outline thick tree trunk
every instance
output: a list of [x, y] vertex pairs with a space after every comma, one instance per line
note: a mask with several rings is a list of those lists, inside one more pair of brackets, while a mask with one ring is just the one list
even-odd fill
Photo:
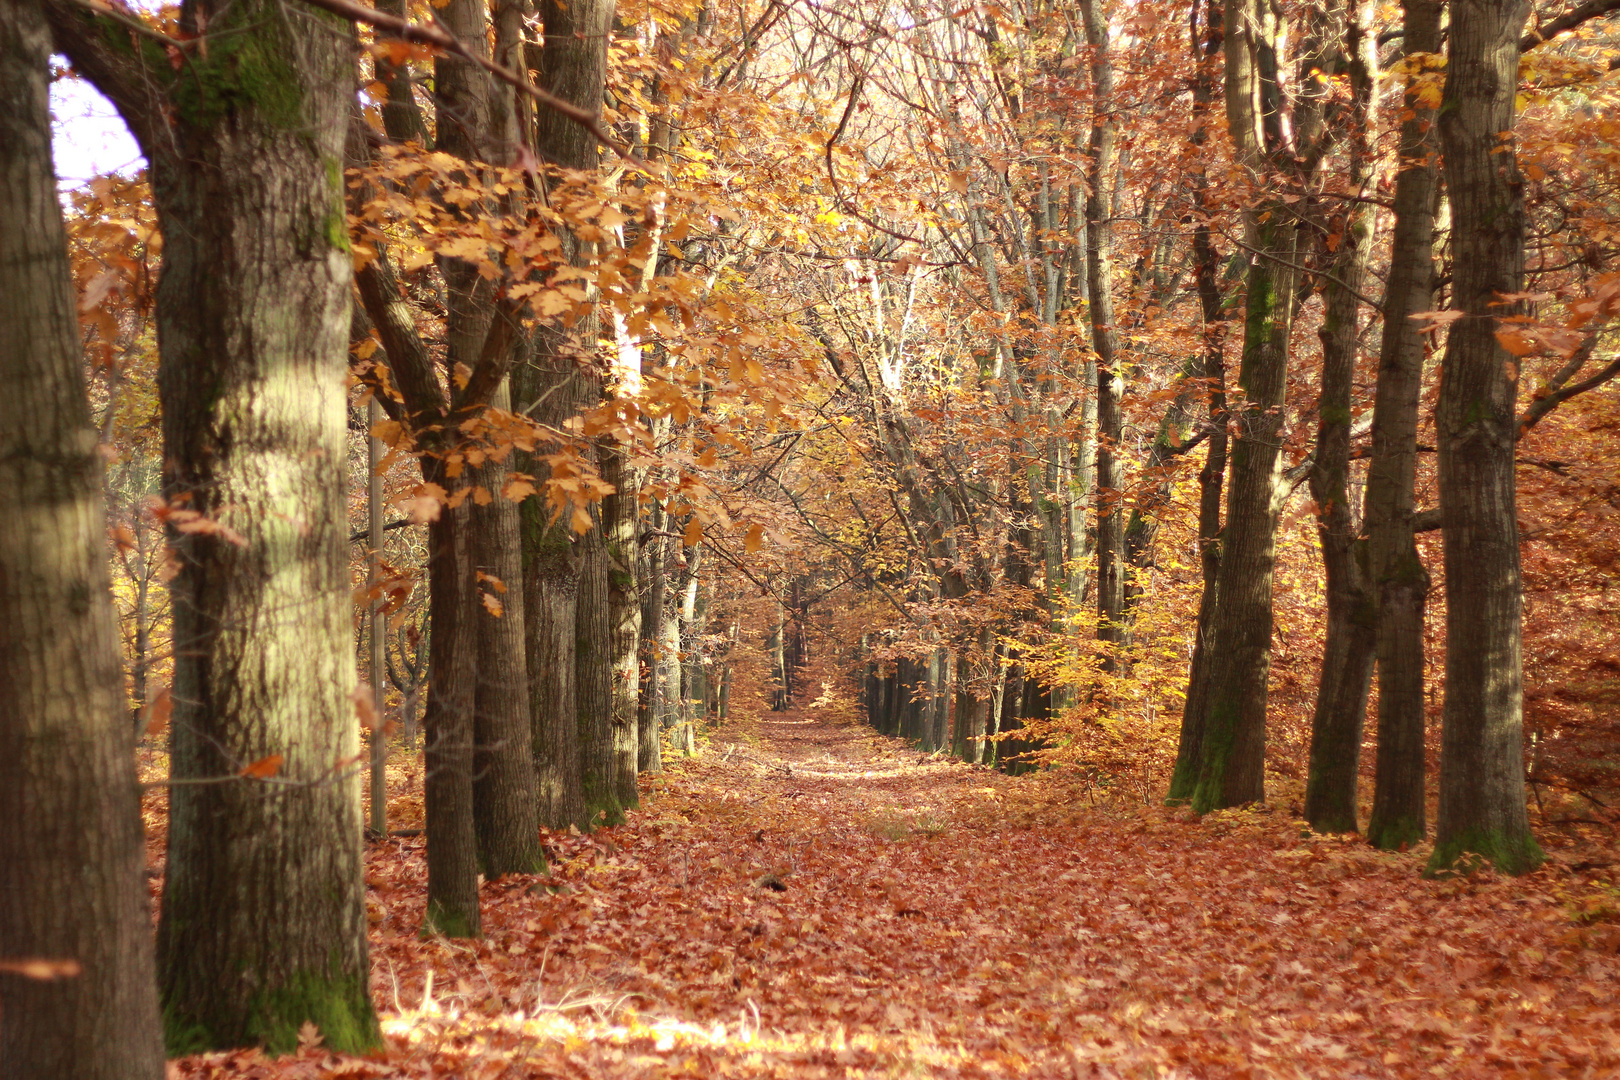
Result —
[[[466, 632], [453, 640], [474, 650], [467, 658], [446, 658], [449, 665], [466, 665], [475, 685], [472, 697], [457, 700], [470, 708], [472, 798], [478, 862], [487, 877], [535, 872], [545, 867], [538, 839], [537, 790], [532, 762], [518, 510], [502, 493], [509, 470], [505, 459], [491, 456], [476, 464], [460, 480], [439, 483], [446, 488], [482, 486], [488, 497], [471, 496], [456, 526], [469, 528], [471, 577], [456, 579]], [[471, 181], [481, 175], [476, 163], [511, 159], [515, 134], [507, 92], [495, 93], [487, 73], [466, 59], [442, 54], [434, 61], [435, 139], [437, 150], [459, 158]], [[494, 285], [472, 264], [458, 259], [440, 258], [439, 267], [448, 289], [444, 365], [450, 371], [478, 369], [495, 314]], [[450, 0], [439, 17], [478, 57], [489, 57], [489, 27], [485, 0]], [[510, 392], [503, 384], [488, 403], [496, 409], [510, 408]], [[500, 614], [482, 600], [487, 595], [503, 608]]]
[[0, 0], [0, 238], [0, 488], [6, 492], [6, 512], [0, 515], [0, 813], [8, 824], [0, 842], [0, 959], [38, 958], [65, 965], [55, 979], [0, 972], [0, 1071], [10, 1080], [157, 1080], [164, 1075], [132, 730], [124, 710], [123, 679], [106, 562], [102, 468], [87, 402], [67, 248], [53, 172], [48, 99], [50, 36], [40, 5], [26, 0]]
[[[472, 497], [469, 517], [476, 571], [468, 614], [475, 624], [476, 688], [474, 703], [474, 814], [480, 863], [486, 878], [544, 871], [545, 860], [539, 844], [538, 794], [532, 754], [532, 731], [526, 651], [519, 506], [501, 494], [510, 468], [492, 458], [471, 469], [469, 483], [483, 487], [492, 497], [481, 505]], [[490, 403], [499, 410], [509, 407], [509, 394], [503, 386]]]
[[[1230, 480], [1211, 640], [1209, 703], [1203, 729], [1199, 779], [1191, 800], [1197, 813], [1263, 800], [1267, 693], [1273, 624], [1272, 605], [1276, 526], [1280, 507], [1280, 453], [1292, 326], [1298, 291], [1299, 230], [1292, 208], [1280, 201], [1269, 201], [1245, 211], [1245, 246], [1251, 253], [1247, 282], [1243, 355], [1238, 380], [1246, 400], [1230, 445]], [[1225, 88], [1229, 131], [1241, 162], [1296, 184], [1310, 181], [1319, 150], [1311, 144], [1325, 86], [1315, 72], [1339, 43], [1307, 40], [1294, 78], [1285, 84], [1281, 67], [1288, 26], [1277, 9], [1258, 0], [1232, 0], [1225, 9]], [[1291, 102], [1284, 96], [1290, 85], [1299, 88], [1300, 98]]]
[[[543, 819], [552, 828], [574, 823], [586, 828], [604, 810], [616, 814], [606, 548], [598, 518], [584, 537], [573, 537], [566, 513], [552, 526], [550, 509], [535, 499], [523, 503], [525, 598], [529, 623], [530, 695]], [[545, 0], [537, 6], [548, 47], [540, 51], [539, 86], [557, 97], [593, 112], [602, 106], [607, 44], [613, 17], [613, 0], [585, 0], [571, 4]], [[603, 381], [588, 366], [599, 327], [593, 312], [566, 329], [544, 325], [536, 332], [534, 362], [512, 385], [517, 408], [554, 427], [600, 399]], [[543, 107], [534, 113], [534, 149], [542, 161], [565, 169], [594, 170], [599, 160], [595, 138], [579, 124]], [[574, 266], [588, 265], [594, 248], [569, 235], [564, 244]], [[525, 471], [544, 477], [545, 467], [532, 464]]]
[[[474, 618], [477, 590], [473, 538], [469, 530], [470, 504], [468, 500], [455, 507], [443, 506], [438, 519], [429, 524], [428, 576], [432, 646], [429, 663], [429, 683], [424, 722], [424, 793], [428, 872], [426, 924], [430, 930], [452, 937], [478, 937], [481, 933], [478, 887], [479, 852], [474, 790], [478, 628]], [[423, 457], [424, 479], [442, 486], [449, 482], [441, 460]]]
[[[578, 823], [583, 815], [576, 652], [581, 554], [566, 513], [553, 523], [551, 509], [537, 498], [520, 503], [525, 619], [533, 752], [542, 824], [555, 829]], [[513, 395], [519, 410], [528, 409], [535, 420], [556, 428], [575, 413], [588, 394], [587, 381], [574, 374], [574, 360], [559, 332], [544, 326], [538, 331], [534, 362], [513, 371]], [[545, 465], [520, 458], [517, 468], [538, 477], [545, 476]]]
[[[1411, 316], [1433, 308], [1434, 278], [1433, 257], [1438, 146], [1434, 109], [1426, 107], [1419, 95], [1408, 93], [1403, 106], [1393, 232], [1375, 400], [1365, 508], [1371, 582], [1377, 605], [1378, 731], [1374, 801], [1366, 837], [1376, 847], [1392, 849], [1422, 841], [1426, 832], [1425, 780], [1426, 772], [1423, 627], [1429, 576], [1417, 552], [1412, 525], [1419, 416], [1425, 347], [1422, 329]], [[1440, 52], [1440, 0], [1406, 0], [1403, 49], [1407, 56]]]
[[1230, 447], [1230, 482], [1210, 630], [1209, 695], [1203, 729], [1199, 778], [1191, 800], [1196, 813], [1263, 800], [1267, 685], [1271, 658], [1272, 600], [1276, 528], [1279, 509], [1280, 441], [1296, 274], [1285, 263], [1295, 263], [1296, 227], [1280, 206], [1273, 206], [1268, 221], [1250, 223], [1251, 246], [1282, 261], [1257, 255], [1249, 265], [1244, 351], [1238, 380], [1246, 402]]
[[[325, 15], [291, 11], [269, 0], [188, 3], [181, 13], [182, 32], [208, 31], [214, 46], [175, 72], [160, 49], [77, 6], [52, 6], [58, 45], [118, 106], [149, 157], [165, 257], [156, 300], [167, 498], [189, 531], [171, 530], [181, 569], [172, 586], [176, 650], [171, 744], [173, 788], [158, 957], [168, 1041], [174, 1052], [262, 1043], [275, 1051], [293, 1048], [302, 1024], [317, 1025], [332, 1049], [365, 1050], [379, 1039], [368, 990], [358, 777], [333, 768], [358, 753], [344, 486], [347, 353], [352, 265], [343, 210], [342, 162], [353, 76], [348, 34]], [[277, 776], [219, 783], [254, 763], [275, 760]]]
[[[1375, 208], [1369, 203], [1351, 203], [1329, 229], [1340, 237], [1329, 275], [1323, 283], [1324, 315], [1319, 335], [1324, 353], [1315, 458], [1310, 480], [1325, 571], [1327, 602], [1326, 634], [1314, 715], [1304, 813], [1312, 828], [1320, 832], [1356, 832], [1357, 796], [1362, 737], [1376, 642], [1376, 608], [1367, 568], [1367, 545], [1360, 537], [1350, 498], [1351, 415], [1359, 335], [1358, 297], [1372, 248]], [[1349, 113], [1341, 120], [1350, 149], [1349, 183], [1354, 190], [1368, 190], [1374, 181], [1374, 84], [1377, 76], [1370, 7], [1364, 3], [1354, 7], [1344, 32], [1351, 98]]]
[[578, 738], [580, 749], [581, 779], [584, 813], [580, 828], [621, 824], [624, 814], [618, 799], [617, 762], [613, 724], [613, 698], [608, 554], [599, 521], [577, 541], [581, 554], [575, 649]]
[[1479, 0], [1453, 6], [1447, 76], [1439, 117], [1445, 176], [1453, 217], [1454, 307], [1467, 315], [1452, 324], [1446, 348], [1436, 420], [1447, 603], [1447, 639], [1439, 817], [1431, 871], [1446, 870], [1463, 857], [1483, 858], [1505, 873], [1523, 873], [1539, 865], [1544, 855], [1529, 830], [1525, 796], [1522, 738], [1521, 584], [1515, 484], [1516, 400], [1519, 360], [1494, 337], [1501, 318], [1521, 309], [1500, 299], [1523, 291], [1524, 220], [1521, 180], [1511, 142], [1504, 148], [1501, 133], [1513, 129], [1520, 37], [1530, 6], [1522, 0]]

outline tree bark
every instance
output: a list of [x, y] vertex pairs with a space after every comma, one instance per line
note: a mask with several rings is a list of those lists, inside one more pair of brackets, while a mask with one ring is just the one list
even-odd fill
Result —
[[[1430, 579], [1416, 548], [1413, 527], [1417, 442], [1425, 347], [1422, 329], [1411, 316], [1433, 308], [1434, 278], [1433, 258], [1438, 147], [1434, 110], [1425, 106], [1419, 94], [1406, 93], [1395, 192], [1395, 213], [1375, 397], [1372, 442], [1365, 500], [1370, 576], [1378, 608], [1377, 649], [1377, 746], [1375, 792], [1366, 838], [1376, 847], [1391, 849], [1423, 841], [1426, 831], [1426, 772], [1423, 627]], [[1436, 54], [1441, 50], [1440, 0], [1405, 0], [1403, 54]]]
[[[1315, 458], [1310, 480], [1324, 565], [1327, 600], [1326, 630], [1313, 723], [1304, 812], [1306, 819], [1318, 833], [1356, 832], [1359, 767], [1367, 697], [1376, 648], [1376, 606], [1368, 574], [1366, 543], [1360, 538], [1349, 495], [1352, 409], [1359, 331], [1359, 293], [1372, 249], [1375, 207], [1353, 202], [1329, 226], [1340, 238], [1323, 285], [1322, 374]], [[1377, 72], [1370, 6], [1357, 2], [1333, 33], [1342, 33], [1351, 94], [1348, 110], [1333, 121], [1349, 144], [1350, 166], [1347, 178], [1352, 190], [1365, 191], [1374, 184], [1375, 125], [1373, 95]]]
[[[542, 816], [551, 828], [574, 823], [586, 828], [605, 810], [613, 820], [617, 813], [606, 548], [599, 514], [585, 535], [573, 537], [566, 512], [553, 526], [549, 509], [536, 499], [524, 503], [525, 602], [536, 606], [529, 614], [530, 672], [536, 764], [541, 784]], [[548, 47], [540, 51], [539, 86], [558, 98], [594, 112], [601, 107], [606, 71], [606, 54], [614, 7], [612, 0], [585, 0], [570, 4], [545, 0], [537, 6]], [[536, 334], [533, 359], [512, 387], [518, 409], [554, 426], [601, 399], [602, 379], [591, 373], [598, 318], [592, 312], [568, 327], [542, 326]], [[599, 162], [596, 141], [586, 129], [551, 109], [534, 113], [534, 149], [542, 161], [566, 169], [593, 171]], [[584, 266], [593, 258], [593, 247], [569, 235], [563, 244], [573, 265]], [[544, 478], [545, 467], [533, 464], [524, 470]]]
[[[645, 673], [640, 685], [637, 716], [638, 772], [662, 772], [660, 726], [660, 653], [664, 636], [666, 576], [664, 555], [667, 539], [660, 534], [667, 524], [667, 516], [661, 504], [655, 501], [648, 523], [653, 533], [644, 547], [646, 571], [643, 580], [640, 652], [639, 668]], [[654, 433], [656, 441], [659, 424], [654, 421]]]
[[[519, 506], [501, 494], [511, 469], [493, 456], [471, 470], [470, 483], [489, 491], [490, 498], [483, 504], [470, 497], [469, 521], [477, 570], [468, 610], [476, 628], [476, 687], [474, 703], [474, 814], [480, 864], [487, 879], [510, 873], [540, 873], [546, 866], [539, 840], [538, 794], [532, 754], [532, 729], [526, 649]], [[493, 409], [508, 409], [511, 400], [504, 384], [491, 401]]]
[[0, 2], [0, 204], [0, 486], [6, 493], [6, 512], [0, 515], [0, 813], [9, 824], [0, 841], [0, 959], [38, 958], [72, 966], [55, 979], [0, 972], [0, 1073], [17, 1080], [159, 1080], [164, 1074], [138, 793], [106, 556], [102, 468], [86, 395], [74, 296], [52, 162], [48, 95], [51, 42], [42, 7], [31, 0]]
[[1511, 141], [1504, 146], [1500, 133], [1512, 130], [1518, 80], [1519, 40], [1530, 6], [1522, 0], [1473, 0], [1453, 5], [1447, 75], [1439, 116], [1444, 172], [1453, 215], [1454, 307], [1466, 316], [1451, 324], [1436, 415], [1439, 484], [1446, 574], [1447, 641], [1438, 829], [1430, 872], [1448, 870], [1460, 860], [1484, 859], [1510, 875], [1528, 872], [1545, 856], [1530, 832], [1525, 797], [1522, 733], [1521, 581], [1515, 481], [1517, 358], [1496, 340], [1499, 318], [1519, 313], [1523, 303], [1500, 300], [1522, 291], [1525, 223], [1522, 186]]
[[1113, 260], [1112, 197], [1117, 159], [1117, 125], [1112, 121], [1114, 74], [1110, 56], [1107, 20], [1099, 0], [1082, 0], [1081, 7], [1086, 38], [1091, 54], [1094, 121], [1090, 138], [1090, 158], [1086, 212], [1086, 269], [1093, 348], [1096, 355], [1097, 448], [1096, 463], [1098, 638], [1115, 646], [1103, 656], [1104, 671], [1115, 672], [1120, 666], [1120, 652], [1130, 637], [1124, 623], [1125, 586], [1123, 484], [1121, 462], [1123, 430], [1122, 399], [1124, 382], [1118, 367], [1118, 340], [1112, 295]]
[[[169, 842], [158, 953], [168, 1044], [172, 1052], [260, 1044], [277, 1051], [294, 1048], [301, 1025], [313, 1022], [334, 1050], [366, 1050], [379, 1042], [368, 986], [358, 777], [332, 765], [358, 755], [344, 479], [351, 262], [343, 205], [342, 164], [354, 70], [347, 29], [324, 14], [290, 11], [270, 0], [191, 0], [180, 11], [183, 33], [208, 32], [211, 48], [175, 70], [161, 48], [81, 6], [51, 4], [58, 47], [117, 105], [148, 157], [165, 250], [156, 303], [167, 501], [180, 572], [172, 583], [175, 657]], [[217, 781], [278, 758], [280, 771], [268, 780]]]
[[603, 479], [614, 488], [603, 504], [603, 522], [607, 546], [612, 688], [612, 739], [615, 764], [615, 795], [620, 806], [628, 809], [638, 805], [637, 779], [639, 752], [640, 649], [642, 610], [638, 586], [639, 552], [639, 483], [623, 449], [602, 447]]
[[[1217, 607], [1222, 523], [1221, 509], [1228, 449], [1224, 344], [1226, 328], [1224, 304], [1219, 285], [1220, 262], [1207, 221], [1200, 221], [1194, 228], [1194, 276], [1203, 328], [1203, 375], [1207, 386], [1209, 435], [1204, 466], [1199, 475], [1198, 550], [1202, 576], [1202, 588], [1196, 620], [1177, 756], [1167, 796], [1170, 802], [1190, 802], [1202, 767], [1204, 729], [1208, 706], [1215, 611]], [[1220, 52], [1224, 30], [1219, 9], [1206, 8], [1206, 26], [1193, 26], [1193, 50], [1199, 61], [1194, 83], [1194, 102], [1198, 126], [1191, 137], [1196, 146], [1206, 144], [1208, 117], [1216, 97], [1213, 59]], [[1207, 208], [1207, 177], [1200, 176], [1194, 197], [1201, 211]]]
[[[1273, 624], [1272, 603], [1276, 528], [1280, 506], [1281, 439], [1292, 327], [1298, 290], [1297, 265], [1299, 232], [1293, 210], [1278, 199], [1245, 211], [1245, 245], [1251, 254], [1247, 283], [1243, 353], [1238, 380], [1245, 399], [1230, 446], [1230, 479], [1212, 635], [1209, 702], [1203, 729], [1199, 778], [1191, 803], [1196, 813], [1263, 800], [1267, 693]], [[1280, 69], [1286, 29], [1276, 9], [1258, 0], [1233, 0], [1225, 9], [1226, 92], [1228, 124], [1240, 161], [1253, 169], [1299, 181], [1307, 170], [1302, 124], [1298, 140], [1284, 117], [1286, 105]], [[1310, 71], [1326, 61], [1309, 51], [1300, 61], [1298, 85], [1310, 85]]]
[[[479, 844], [474, 789], [475, 751], [474, 718], [478, 682], [477, 659], [478, 633], [473, 607], [477, 602], [476, 565], [469, 525], [470, 499], [453, 507], [446, 504], [429, 527], [428, 577], [432, 642], [426, 707], [424, 714], [424, 795], [428, 874], [426, 927], [451, 938], [481, 936], [478, 880]], [[444, 486], [451, 482], [441, 458], [424, 456], [421, 460], [424, 480]]]

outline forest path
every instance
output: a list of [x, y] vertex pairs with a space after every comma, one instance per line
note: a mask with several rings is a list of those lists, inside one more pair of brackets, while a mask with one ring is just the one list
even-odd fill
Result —
[[[1187, 1077], [1619, 1076], [1620, 926], [1572, 931], [1556, 874], [1517, 881], [1424, 882], [1416, 875], [1422, 856], [1375, 854], [1351, 839], [1302, 838], [1297, 821], [1261, 811], [1211, 815], [1198, 824], [1159, 808], [1097, 806], [1061, 772], [1014, 778], [922, 753], [856, 723], [849, 705], [826, 707], [739, 718], [712, 732], [703, 753], [644, 780], [643, 803], [626, 824], [589, 834], [547, 833], [553, 873], [484, 885], [484, 939], [470, 942], [419, 938], [426, 869], [420, 838], [395, 839], [368, 852], [374, 992], [390, 1047], [382, 1059], [343, 1063], [355, 1076], [562, 1077]], [[314, 1047], [265, 1071], [253, 1055], [186, 1059], [177, 1076], [328, 1076]]]

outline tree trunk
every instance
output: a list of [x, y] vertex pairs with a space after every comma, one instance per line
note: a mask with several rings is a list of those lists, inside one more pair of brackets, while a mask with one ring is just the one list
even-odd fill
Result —
[[48, 98], [50, 35], [40, 6], [27, 0], [0, 0], [0, 206], [0, 485], [6, 493], [6, 512], [0, 515], [0, 812], [10, 824], [0, 841], [0, 959], [40, 958], [66, 965], [55, 978], [0, 972], [0, 1073], [17, 1080], [157, 1080], [164, 1075], [132, 732], [124, 707], [123, 680], [106, 558], [102, 467], [87, 401], [65, 235], [52, 165]]
[[1123, 499], [1121, 459], [1123, 431], [1122, 399], [1124, 380], [1118, 368], [1118, 340], [1111, 289], [1113, 273], [1113, 186], [1117, 157], [1117, 129], [1112, 120], [1114, 74], [1110, 56], [1107, 20], [1099, 0], [1083, 0], [1081, 7], [1086, 38], [1092, 52], [1093, 109], [1099, 117], [1090, 133], [1090, 163], [1086, 204], [1087, 276], [1093, 347], [1096, 355], [1097, 448], [1096, 454], [1098, 638], [1115, 646], [1103, 655], [1104, 671], [1117, 672], [1128, 636], [1123, 620], [1125, 588]]
[[[450, 937], [478, 937], [481, 933], [478, 887], [479, 848], [474, 789], [478, 627], [473, 620], [477, 594], [475, 558], [469, 524], [471, 501], [467, 499], [455, 507], [445, 505], [429, 527], [428, 578], [432, 640], [427, 701], [424, 717], [424, 795], [428, 874], [426, 927]], [[444, 486], [450, 482], [440, 458], [422, 457], [424, 480]]]
[[[531, 701], [543, 817], [549, 826], [588, 825], [605, 809], [612, 818], [616, 809], [606, 549], [598, 514], [585, 537], [571, 537], [567, 513], [552, 527], [550, 509], [536, 499], [524, 502], [525, 602], [537, 605], [529, 617]], [[574, 3], [544, 0], [537, 6], [548, 46], [540, 52], [539, 85], [554, 96], [595, 113], [602, 104], [608, 38], [613, 16], [613, 0], [584, 0]], [[544, 325], [537, 330], [534, 361], [513, 384], [517, 408], [554, 427], [600, 400], [602, 383], [589, 366], [599, 323], [593, 312], [577, 320], [569, 329]], [[589, 172], [599, 164], [596, 140], [583, 126], [543, 107], [533, 114], [535, 151], [544, 163]], [[593, 246], [569, 235], [563, 244], [574, 266], [588, 265], [594, 257]], [[545, 478], [544, 466], [534, 465], [524, 470]]]
[[[1238, 380], [1246, 402], [1230, 445], [1230, 479], [1215, 609], [1212, 616], [1209, 702], [1203, 728], [1199, 778], [1191, 800], [1196, 813], [1263, 800], [1267, 692], [1273, 624], [1272, 603], [1276, 528], [1280, 504], [1280, 451], [1292, 327], [1297, 294], [1298, 229], [1292, 209], [1282, 201], [1269, 201], [1245, 211], [1246, 248], [1252, 253], [1247, 278], [1243, 353]], [[1255, 0], [1232, 0], [1225, 9], [1226, 100], [1229, 130], [1242, 162], [1299, 183], [1307, 166], [1286, 118], [1280, 58], [1287, 34], [1275, 8]], [[1327, 61], [1309, 50], [1299, 64], [1298, 86], [1313, 85], [1312, 70]]]
[[[1326, 833], [1356, 831], [1359, 769], [1367, 696], [1377, 644], [1375, 602], [1367, 571], [1367, 551], [1350, 504], [1350, 450], [1353, 394], [1359, 334], [1358, 297], [1372, 248], [1375, 208], [1369, 203], [1350, 203], [1329, 231], [1337, 227], [1338, 247], [1323, 285], [1324, 315], [1319, 335], [1324, 353], [1314, 469], [1309, 475], [1326, 578], [1327, 624], [1313, 724], [1304, 813], [1313, 830]], [[1360, 2], [1343, 26], [1351, 98], [1349, 114], [1341, 119], [1350, 148], [1349, 184], [1355, 190], [1369, 190], [1375, 181], [1373, 93], [1377, 75], [1370, 7]]]
[[[294, 1048], [301, 1025], [312, 1022], [335, 1050], [365, 1050], [379, 1041], [368, 985], [358, 777], [333, 768], [358, 754], [344, 489], [347, 355], [352, 264], [343, 209], [342, 163], [354, 72], [348, 30], [324, 14], [290, 11], [271, 0], [202, 0], [182, 8], [181, 31], [196, 36], [205, 24], [214, 47], [175, 70], [161, 49], [80, 6], [52, 4], [58, 46], [117, 105], [148, 156], [165, 251], [156, 300], [165, 467], [164, 488], [180, 572], [171, 585], [177, 649], [173, 690], [170, 827], [158, 955], [169, 1048], [175, 1052], [256, 1044], [278, 1051]], [[273, 778], [216, 782], [258, 762], [279, 763]]]
[[[1200, 222], [1193, 231], [1194, 279], [1199, 298], [1203, 335], [1203, 375], [1207, 385], [1209, 437], [1204, 466], [1199, 475], [1198, 550], [1202, 575], [1202, 588], [1196, 620], [1176, 760], [1167, 795], [1168, 802], [1190, 802], [1202, 767], [1203, 736], [1209, 697], [1214, 612], [1217, 607], [1222, 523], [1221, 511], [1228, 447], [1224, 357], [1225, 313], [1219, 282], [1221, 260], [1214, 247], [1208, 223]], [[1217, 94], [1213, 58], [1219, 54], [1224, 30], [1216, 13], [1206, 8], [1210, 22], [1201, 29], [1195, 22], [1191, 41], [1198, 66], [1193, 89], [1197, 126], [1191, 139], [1198, 146], [1208, 142], [1207, 124]], [[1200, 176], [1194, 197], [1201, 209], [1207, 205], [1207, 177]]]
[[1505, 149], [1500, 134], [1513, 128], [1521, 32], [1530, 7], [1522, 0], [1482, 0], [1453, 6], [1447, 75], [1439, 119], [1445, 177], [1453, 215], [1454, 307], [1468, 316], [1452, 323], [1442, 367], [1441, 392], [1436, 412], [1438, 473], [1446, 573], [1447, 640], [1438, 831], [1430, 871], [1446, 870], [1466, 856], [1486, 860], [1507, 874], [1527, 873], [1545, 857], [1527, 825], [1522, 746], [1521, 586], [1515, 486], [1516, 397], [1520, 361], [1495, 338], [1499, 318], [1519, 313], [1523, 304], [1499, 299], [1523, 291], [1524, 227], [1523, 188], [1511, 142]]
[[[381, 441], [367, 434], [367, 611], [369, 683], [374, 712], [374, 718], [368, 741], [369, 756], [368, 769], [370, 808], [369, 833], [380, 840], [388, 836], [386, 767], [388, 747], [386, 725], [382, 722], [384, 671], [386, 664], [386, 630], [381, 598], [375, 594], [379, 582], [380, 557], [384, 540], [382, 479], [378, 470], [384, 453]], [[373, 396], [367, 407], [368, 432], [376, 426], [382, 415], [377, 399]]]
[[[1426, 831], [1426, 771], [1423, 631], [1429, 576], [1417, 552], [1412, 525], [1419, 416], [1425, 347], [1422, 329], [1411, 316], [1433, 308], [1434, 278], [1433, 257], [1438, 141], [1434, 127], [1435, 114], [1416, 93], [1405, 96], [1395, 194], [1395, 214], [1375, 398], [1372, 443], [1365, 501], [1370, 575], [1377, 605], [1378, 733], [1374, 801], [1366, 837], [1376, 847], [1391, 849], [1423, 841]], [[1403, 50], [1406, 55], [1440, 52], [1440, 0], [1405, 0]]]
[[639, 752], [640, 646], [642, 611], [638, 588], [639, 548], [637, 471], [630, 467], [623, 448], [601, 447], [604, 480], [615, 488], [603, 505], [603, 522], [607, 546], [612, 685], [612, 724], [615, 767], [615, 795], [621, 807], [634, 808], [639, 800], [636, 782]]
[[578, 541], [581, 554], [575, 649], [578, 732], [584, 813], [580, 828], [622, 824], [624, 814], [618, 799], [617, 761], [613, 725], [613, 699], [608, 554], [599, 519]]
[[667, 516], [661, 504], [654, 502], [649, 524], [654, 533], [645, 546], [646, 570], [641, 621], [640, 666], [646, 674], [640, 685], [637, 719], [638, 772], [661, 772], [660, 701], [661, 686], [660, 669], [666, 618], [666, 576], [664, 555], [667, 539], [660, 535], [667, 523]]
[[[546, 867], [539, 841], [538, 794], [532, 754], [532, 731], [526, 651], [519, 506], [501, 494], [510, 471], [506, 464], [492, 457], [471, 469], [469, 483], [483, 487], [492, 496], [483, 505], [469, 497], [473, 552], [477, 568], [468, 612], [475, 625], [476, 665], [474, 711], [474, 816], [480, 864], [487, 879], [510, 873], [541, 873]], [[497, 409], [509, 408], [509, 393], [503, 385], [490, 404]]]

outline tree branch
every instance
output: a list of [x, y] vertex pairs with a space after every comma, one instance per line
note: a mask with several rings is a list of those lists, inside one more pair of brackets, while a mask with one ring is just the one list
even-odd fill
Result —
[[1549, 40], [1554, 36], [1576, 28], [1589, 21], [1606, 16], [1620, 9], [1620, 0], [1590, 0], [1560, 16], [1541, 24], [1524, 35], [1520, 42], [1520, 52], [1527, 51]]
[[611, 149], [628, 164], [641, 167], [646, 162], [634, 156], [629, 147], [606, 132], [595, 115], [533, 85], [521, 75], [473, 52], [457, 37], [438, 27], [412, 23], [406, 19], [387, 14], [351, 0], [303, 0], [308, 4], [353, 22], [367, 24], [407, 42], [429, 45], [441, 49], [482, 68], [543, 106], [583, 127], [601, 144]]

